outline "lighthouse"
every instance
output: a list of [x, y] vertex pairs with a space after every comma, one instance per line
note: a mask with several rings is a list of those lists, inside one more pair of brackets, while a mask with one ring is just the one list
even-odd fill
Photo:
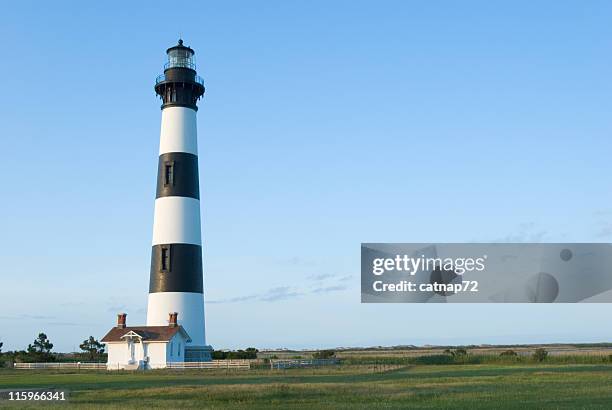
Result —
[[168, 312], [178, 312], [178, 321], [192, 339], [185, 347], [184, 361], [203, 361], [210, 360], [211, 347], [206, 345], [204, 311], [200, 201], [197, 147], [197, 103], [205, 91], [203, 80], [196, 73], [194, 50], [186, 46], [179, 40], [177, 45], [167, 49], [167, 59], [163, 74], [156, 78], [155, 92], [161, 99], [161, 126], [153, 232], [147, 318], [147, 326], [168, 326]]

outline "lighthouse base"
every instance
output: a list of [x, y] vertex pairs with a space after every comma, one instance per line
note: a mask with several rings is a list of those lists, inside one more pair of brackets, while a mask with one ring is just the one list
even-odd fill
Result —
[[206, 346], [191, 346], [187, 345], [185, 348], [185, 362], [203, 362], [212, 361], [212, 354], [213, 350], [210, 345]]
[[147, 322], [147, 326], [167, 326], [168, 322], [168, 314], [174, 312], [178, 313], [178, 324], [183, 326], [192, 341], [189, 345], [202, 347], [206, 347], [204, 317], [204, 301], [202, 293], [179, 292], [161, 292], [159, 293], [150, 293], [148, 299]]

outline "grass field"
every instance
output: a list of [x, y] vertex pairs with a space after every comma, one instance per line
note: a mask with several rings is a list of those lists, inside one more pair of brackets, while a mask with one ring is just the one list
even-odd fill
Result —
[[[566, 409], [589, 408], [610, 408], [612, 404], [612, 365], [520, 365], [434, 365], [397, 367], [343, 366], [313, 369], [222, 371], [151, 371], [143, 373], [114, 373], [98, 372], [64, 373], [52, 371], [0, 370], [0, 389], [49, 388], [68, 389], [71, 393], [69, 402], [57, 407], [100, 408], [267, 408], [274, 406], [296, 409], [345, 408], [464, 408], [477, 409], [500, 408], [555, 408]], [[0, 406], [7, 406], [9, 402], [5, 401]], [[38, 403], [31, 408], [41, 408]], [[14, 406], [22, 409], [28, 405]]]

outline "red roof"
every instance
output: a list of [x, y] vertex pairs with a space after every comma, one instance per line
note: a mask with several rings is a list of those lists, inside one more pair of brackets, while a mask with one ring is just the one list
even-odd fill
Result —
[[177, 332], [181, 332], [186, 339], [190, 342], [190, 338], [182, 326], [176, 326], [172, 327], [168, 326], [138, 326], [134, 327], [126, 327], [124, 328], [114, 327], [102, 338], [101, 342], [121, 342], [123, 341], [122, 337], [131, 331], [142, 337], [142, 341], [157, 342], [169, 341]]

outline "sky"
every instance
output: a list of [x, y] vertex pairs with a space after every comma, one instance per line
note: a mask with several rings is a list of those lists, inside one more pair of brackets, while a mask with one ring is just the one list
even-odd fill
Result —
[[593, 342], [612, 340], [609, 304], [361, 304], [359, 284], [361, 242], [609, 242], [612, 238], [612, 192], [607, 185], [612, 145], [612, 3], [605, 1], [430, 1], [102, 2], [39, 2], [25, 1], [3, 3], [0, 30], [2, 94], [0, 105], [3, 189], [0, 204], [0, 337], [4, 351], [24, 348], [43, 330], [59, 351], [73, 351], [89, 334], [101, 338], [115, 323], [117, 312], [128, 312], [128, 325], [145, 324], [159, 140], [160, 103], [152, 89], [156, 76], [162, 72], [166, 49], [180, 37], [195, 50], [199, 73], [207, 85], [198, 113], [199, 149], [207, 342], [218, 348], [308, 348], [418, 344]]

